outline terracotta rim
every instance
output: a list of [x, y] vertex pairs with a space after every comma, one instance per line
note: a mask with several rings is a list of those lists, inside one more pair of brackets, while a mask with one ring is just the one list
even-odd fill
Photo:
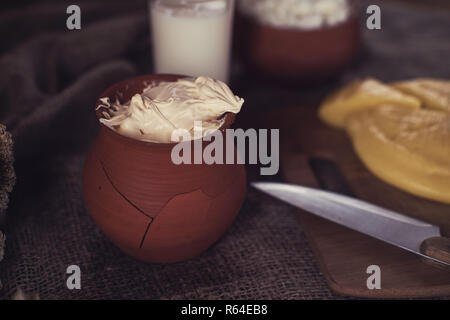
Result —
[[[104, 117], [102, 113], [106, 108], [96, 108], [103, 103], [99, 100], [104, 97], [109, 97], [113, 96], [123, 88], [124, 88], [131, 83], [141, 83], [155, 81], [161, 81], [174, 82], [179, 79], [186, 78], [191, 78], [191, 76], [171, 74], [148, 74], [132, 78], [127, 79], [113, 85], [104, 91], [97, 100], [94, 109], [98, 122], [101, 128], [112, 134], [116, 137], [132, 143], [150, 146], [172, 147], [179, 143], [179, 142], [168, 143], [164, 142], [161, 143], [157, 142], [144, 141], [132, 138], [121, 134], [98, 121]], [[234, 122], [236, 115], [229, 112], [224, 114], [221, 118], [225, 118], [225, 123], [218, 129], [222, 132], [230, 127]], [[190, 140], [195, 141], [196, 139]], [[136, 92], [135, 94], [140, 92]]]

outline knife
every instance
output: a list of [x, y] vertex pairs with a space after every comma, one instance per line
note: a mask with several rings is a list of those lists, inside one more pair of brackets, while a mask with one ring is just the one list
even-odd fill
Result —
[[450, 239], [441, 236], [439, 227], [357, 199], [327, 191], [290, 184], [267, 182], [256, 182], [251, 185], [257, 189], [294, 206], [331, 221], [416, 254], [434, 265], [450, 271]]

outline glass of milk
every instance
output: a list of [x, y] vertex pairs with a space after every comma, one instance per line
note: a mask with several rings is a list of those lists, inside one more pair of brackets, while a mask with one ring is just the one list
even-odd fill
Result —
[[153, 45], [154, 65], [156, 73], [166, 73], [196, 76], [208, 76], [226, 82], [228, 81], [234, 7], [234, 0], [150, 0], [149, 4]]

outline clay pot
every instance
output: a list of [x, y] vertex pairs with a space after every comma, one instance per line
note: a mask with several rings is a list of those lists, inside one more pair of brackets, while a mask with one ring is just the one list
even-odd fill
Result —
[[236, 42], [237, 50], [242, 58], [256, 73], [269, 79], [275, 79], [287, 82], [310, 83], [316, 84], [321, 83], [335, 76], [351, 63], [357, 55], [360, 45], [360, 29], [359, 6], [356, 1], [352, 1], [352, 12], [347, 20], [334, 26], [327, 26], [311, 30], [277, 27], [261, 23], [254, 18], [244, 13], [238, 11], [236, 18]]
[[[231, 224], [241, 207], [246, 191], [246, 179], [244, 165], [172, 164], [171, 151], [175, 144], [143, 142], [123, 136], [100, 123], [100, 131], [85, 161], [83, 177], [83, 190], [85, 202], [88, 210], [99, 227], [122, 251], [131, 256], [148, 262], [163, 263], [182, 261], [197, 256], [219, 239]], [[173, 75], [147, 75], [118, 83], [107, 90], [99, 97], [108, 97], [113, 101], [117, 98], [122, 102], [129, 101], [134, 94], [142, 92], [143, 88], [153, 81], [175, 81], [182, 77]], [[230, 126], [234, 120], [234, 114], [225, 114], [226, 121], [220, 132]], [[103, 109], [96, 110], [97, 118], [101, 118]], [[96, 107], [100, 104], [98, 100]]]

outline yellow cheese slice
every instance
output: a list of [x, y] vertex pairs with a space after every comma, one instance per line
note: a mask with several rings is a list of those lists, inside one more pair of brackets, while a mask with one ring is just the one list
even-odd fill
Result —
[[347, 124], [347, 130], [352, 140], [356, 153], [371, 172], [386, 182], [413, 194], [437, 201], [450, 203], [450, 113], [436, 110], [426, 109], [413, 110], [393, 105], [383, 105], [378, 107], [362, 111], [349, 117]]
[[403, 92], [414, 96], [418, 98], [422, 101], [425, 108], [428, 108], [446, 111], [446, 112], [450, 112], [450, 80], [426, 79], [415, 79], [417, 80], [406, 81], [400, 82], [393, 84], [394, 88], [395, 88]]
[[403, 107], [417, 109], [421, 107], [421, 103], [419, 99], [404, 93], [398, 90], [373, 79], [369, 79], [362, 81], [356, 81], [333, 94], [323, 102], [319, 109], [319, 117], [325, 122], [333, 126], [340, 128], [344, 128], [347, 117], [356, 112], [383, 104], [394, 104]]

